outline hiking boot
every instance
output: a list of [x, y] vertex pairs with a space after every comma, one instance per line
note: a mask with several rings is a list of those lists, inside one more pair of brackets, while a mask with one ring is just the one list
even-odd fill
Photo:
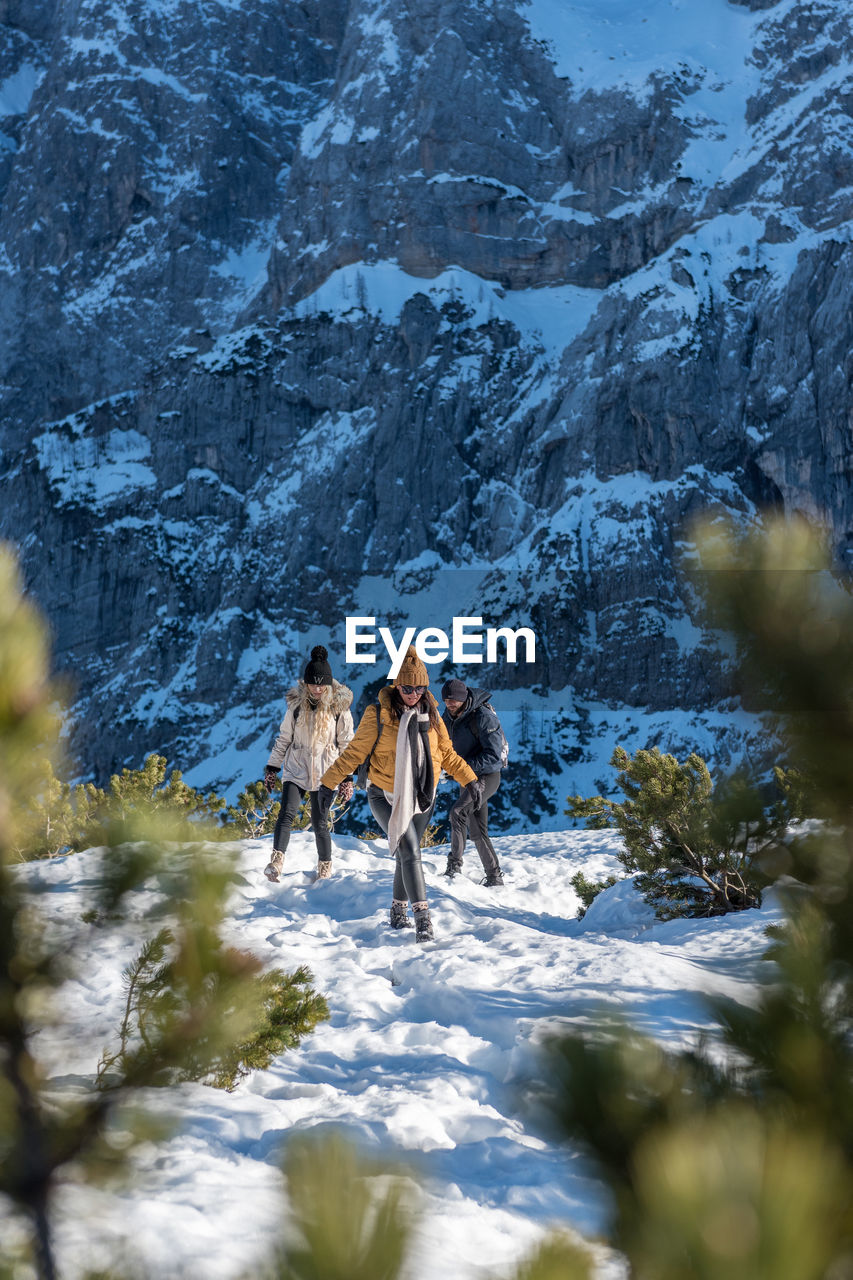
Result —
[[391, 927], [398, 929], [412, 926], [413, 922], [409, 917], [407, 911], [407, 904], [393, 900], [390, 910], [390, 921]]
[[449, 856], [447, 860], [446, 868], [443, 874], [446, 878], [451, 879], [456, 875], [461, 873], [463, 868], [461, 862], [456, 860]]
[[282, 851], [274, 850], [271, 860], [264, 870], [264, 874], [269, 881], [273, 882], [279, 882], [284, 860], [284, 854]]
[[480, 884], [486, 887], [504, 887], [504, 881], [501, 869], [497, 867], [488, 871]]
[[416, 930], [416, 941], [420, 943], [434, 940], [434, 934], [429, 912], [428, 908], [427, 909], [415, 910], [414, 915]]
[[324, 861], [322, 860], [317, 863], [317, 879], [326, 879], [331, 878], [332, 870], [332, 864], [331, 860]]

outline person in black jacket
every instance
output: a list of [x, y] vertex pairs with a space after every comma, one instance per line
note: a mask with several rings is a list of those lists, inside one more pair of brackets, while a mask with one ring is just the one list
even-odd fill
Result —
[[453, 679], [444, 684], [442, 695], [445, 706], [443, 717], [455, 752], [465, 760], [483, 782], [483, 798], [476, 809], [464, 794], [450, 810], [451, 847], [445, 874], [449, 879], [462, 870], [462, 860], [470, 822], [472, 836], [483, 866], [485, 877], [482, 883], [489, 887], [501, 886], [504, 882], [498, 859], [488, 833], [488, 801], [500, 785], [500, 771], [505, 761], [506, 742], [498, 717], [489, 703], [490, 694], [487, 690], [469, 689], [462, 680]]

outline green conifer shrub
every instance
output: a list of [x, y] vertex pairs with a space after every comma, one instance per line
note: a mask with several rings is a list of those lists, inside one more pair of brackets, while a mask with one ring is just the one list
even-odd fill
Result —
[[185, 783], [180, 771], [172, 770], [167, 779], [167, 761], [155, 753], [148, 755], [140, 769], [123, 768], [121, 773], [112, 775], [106, 789], [89, 782], [73, 787], [56, 777], [51, 759], [42, 751], [36, 761], [37, 776], [34, 786], [21, 802], [21, 834], [14, 851], [20, 860], [52, 856], [120, 841], [124, 827], [136, 821], [140, 816], [167, 822], [174, 838], [188, 840], [230, 838], [233, 831], [222, 827], [226, 802], [213, 793], [203, 794]]
[[274, 1059], [295, 1046], [321, 1022], [330, 1017], [327, 999], [312, 989], [313, 976], [304, 965], [289, 973], [276, 969], [260, 974], [255, 980], [255, 996], [261, 1015], [253, 1024], [250, 1034], [242, 1041], [227, 1047], [206, 1077], [213, 1086], [231, 1091], [251, 1072], [268, 1068]]
[[231, 838], [258, 838], [274, 831], [280, 810], [280, 801], [268, 792], [263, 781], [259, 780], [251, 783], [239, 793], [236, 804], [227, 806], [223, 814], [222, 820], [225, 828]]
[[713, 916], [760, 905], [762, 888], [768, 883], [768, 858], [780, 848], [790, 824], [804, 813], [809, 791], [800, 775], [776, 768], [777, 792], [771, 803], [745, 775], [735, 773], [714, 786], [706, 762], [694, 751], [682, 762], [657, 748], [637, 751], [633, 757], [618, 746], [610, 759], [625, 800], [620, 803], [601, 796], [587, 798], [569, 796], [567, 813], [599, 827], [611, 826], [622, 836], [623, 848], [616, 854], [628, 873], [636, 873], [636, 886], [661, 920], [679, 916]]
[[[140, 816], [168, 819], [175, 839], [227, 840], [262, 837], [274, 831], [280, 810], [280, 800], [269, 793], [261, 780], [252, 781], [239, 795], [235, 804], [230, 804], [214, 793], [204, 793], [187, 785], [178, 769], [167, 774], [166, 758], [152, 752], [139, 769], [124, 768], [120, 774], [113, 774], [106, 789], [89, 782], [72, 787], [57, 777], [50, 761], [42, 755], [37, 762], [38, 780], [23, 806], [26, 825], [15, 851], [20, 860], [53, 856], [116, 841], [120, 836], [122, 824]], [[293, 830], [305, 830], [310, 824], [310, 804], [307, 795], [296, 814]], [[334, 798], [328, 815], [331, 830], [350, 806]]]
[[[252, 1071], [266, 1069], [277, 1055], [294, 1046], [330, 1013], [325, 998], [313, 991], [311, 973], [303, 966], [289, 974], [276, 970], [253, 974], [241, 989], [241, 996], [255, 1011], [247, 1033], [242, 1038], [215, 1044], [211, 1053], [206, 1037], [199, 1037], [178, 1063], [163, 1071], [163, 1083], [199, 1080], [230, 1091]], [[179, 954], [173, 930], [166, 925], [145, 943], [135, 960], [124, 969], [125, 1008], [115, 1047], [105, 1051], [98, 1068], [98, 1083], [107, 1088], [112, 1080], [135, 1071], [140, 1055], [155, 1055], [157, 1045], [168, 1041], [182, 1022], [205, 1013], [193, 1002], [185, 974], [178, 967]], [[210, 982], [204, 996], [205, 1005], [218, 1002], [217, 982]]]

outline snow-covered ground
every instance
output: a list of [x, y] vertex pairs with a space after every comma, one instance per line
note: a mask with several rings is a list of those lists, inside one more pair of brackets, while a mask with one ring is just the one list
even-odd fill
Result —
[[[588, 1025], [605, 1003], [670, 1047], [693, 1045], [707, 1021], [702, 996], [722, 992], [744, 1002], [753, 998], [767, 926], [779, 915], [774, 905], [722, 919], [657, 923], [628, 881], [600, 894], [582, 922], [570, 878], [579, 870], [592, 880], [620, 870], [611, 832], [570, 831], [496, 839], [507, 882], [500, 891], [480, 887], [477, 855], [469, 843], [464, 875], [450, 883], [442, 878], [447, 846], [423, 851], [437, 940], [418, 947], [410, 930], [394, 932], [387, 925], [392, 868], [386, 841], [335, 840], [333, 879], [313, 882], [315, 855], [311, 833], [294, 834], [281, 884], [271, 886], [262, 875], [271, 839], [244, 842], [230, 916], [230, 939], [272, 967], [308, 965], [330, 1005], [331, 1019], [296, 1048], [229, 1094], [193, 1083], [157, 1092], [156, 1106], [181, 1120], [175, 1137], [140, 1152], [136, 1187], [103, 1192], [73, 1185], [62, 1192], [59, 1241], [64, 1277], [73, 1280], [119, 1246], [146, 1277], [228, 1280], [250, 1273], [270, 1250], [285, 1213], [279, 1162], [289, 1134], [341, 1127], [362, 1150], [406, 1163], [421, 1186], [417, 1258], [410, 1273], [466, 1280], [503, 1275], [554, 1225], [567, 1225], [588, 1237], [606, 1227], [606, 1200], [590, 1169], [525, 1101], [525, 1084], [536, 1072], [536, 1043], [558, 1023]], [[41, 1050], [57, 1067], [61, 1087], [79, 1087], [120, 1020], [122, 967], [139, 950], [139, 924], [102, 951], [94, 950], [63, 1000], [67, 1026], [44, 1029]], [[61, 932], [79, 923], [101, 854], [93, 850], [20, 869]], [[620, 1260], [601, 1252], [600, 1280], [622, 1276]], [[111, 934], [92, 928], [93, 943]]]

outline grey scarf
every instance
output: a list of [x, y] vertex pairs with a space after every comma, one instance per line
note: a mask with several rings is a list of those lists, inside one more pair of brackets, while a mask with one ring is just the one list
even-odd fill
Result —
[[416, 707], [406, 710], [401, 716], [397, 738], [394, 788], [388, 834], [390, 851], [395, 852], [415, 813], [426, 812], [433, 803], [435, 788], [432, 758], [428, 742], [429, 715]]

